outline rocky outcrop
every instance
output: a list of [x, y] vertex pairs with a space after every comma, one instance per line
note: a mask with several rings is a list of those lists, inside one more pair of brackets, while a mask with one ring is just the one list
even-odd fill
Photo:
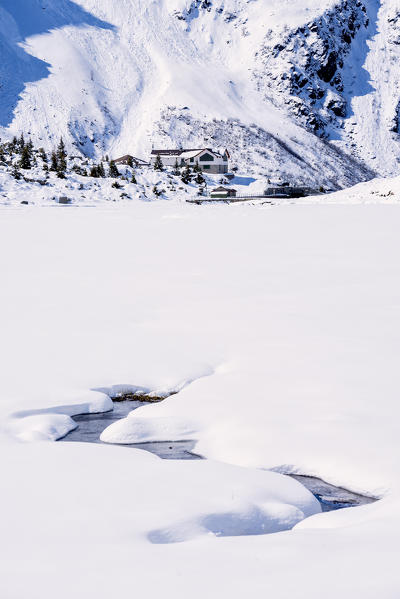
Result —
[[176, 11], [173, 13], [176, 18], [183, 21], [189, 21], [197, 16], [198, 16], [199, 12], [205, 10], [210, 11], [213, 3], [209, 0], [193, 0], [187, 8], [182, 11]]
[[360, 36], [366, 36], [370, 21], [365, 4], [360, 0], [341, 0], [337, 5], [315, 20], [293, 30], [286, 27], [280, 31], [269, 31], [257, 56], [258, 66], [254, 75], [258, 89], [277, 105], [284, 105], [304, 124], [320, 136], [326, 136], [329, 125], [340, 125], [339, 121], [347, 116], [349, 111], [346, 75], [346, 62], [350, 57], [354, 43], [358, 43], [360, 48]]

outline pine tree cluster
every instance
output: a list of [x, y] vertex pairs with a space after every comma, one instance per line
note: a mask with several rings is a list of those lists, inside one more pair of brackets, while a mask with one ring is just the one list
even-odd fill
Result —
[[[89, 177], [97, 179], [108, 177], [114, 179], [119, 186], [118, 180], [133, 184], [137, 184], [136, 174], [134, 168], [133, 158], [129, 157], [126, 167], [120, 172], [115, 162], [107, 156], [103, 157], [98, 163], [82, 156], [68, 155], [63, 138], [60, 138], [58, 145], [48, 155], [43, 147], [36, 149], [31, 139], [26, 139], [23, 133], [19, 137], [15, 137], [10, 141], [0, 142], [0, 167], [5, 167], [16, 180], [23, 179], [27, 181], [36, 181], [46, 186], [51, 172], [61, 179], [65, 179], [74, 174], [84, 177]], [[191, 169], [190, 165], [179, 165], [177, 159], [169, 177], [174, 176], [179, 177], [184, 184], [189, 185], [192, 181], [202, 189], [206, 181], [197, 162]], [[154, 170], [161, 172], [165, 170], [161, 157], [157, 155], [153, 166]], [[35, 169], [35, 173], [43, 171], [45, 178], [36, 179], [28, 178], [28, 171]], [[152, 191], [157, 195], [157, 185]]]
[[132, 158], [128, 163], [129, 171], [125, 168], [125, 174], [120, 173], [114, 161], [110, 161], [108, 156], [104, 157], [97, 163], [79, 156], [69, 156], [63, 139], [61, 137], [58, 144], [48, 155], [43, 147], [36, 149], [31, 139], [26, 141], [23, 133], [18, 137], [14, 137], [12, 141], [0, 142], [0, 166], [6, 167], [9, 172], [18, 180], [23, 178], [28, 181], [26, 171], [39, 167], [44, 173], [47, 180], [49, 173], [55, 173], [58, 178], [66, 179], [70, 173], [95, 178], [102, 178], [109, 177], [115, 179], [124, 179], [133, 184], [137, 182]]

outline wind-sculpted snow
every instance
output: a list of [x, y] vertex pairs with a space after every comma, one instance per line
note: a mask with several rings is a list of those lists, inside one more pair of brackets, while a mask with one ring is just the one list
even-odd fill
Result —
[[[167, 544], [187, 541], [203, 535], [215, 535], [219, 537], [249, 536], [269, 534], [291, 529], [306, 518], [319, 513], [320, 509], [315, 498], [310, 496], [306, 489], [292, 485], [292, 479], [278, 475], [277, 479], [272, 472], [249, 471], [220, 466], [220, 479], [223, 483], [223, 488], [228, 489], [234, 485], [235, 499], [227, 502], [228, 509], [208, 509], [194, 515], [184, 515], [164, 527], [149, 531], [148, 538], [152, 544]], [[196, 486], [205, 486], [208, 481], [202, 479], [208, 468], [202, 461], [196, 463], [192, 474], [196, 479]], [[217, 468], [211, 463], [210, 471]], [[267, 481], [270, 489], [266, 492]], [[232, 485], [231, 476], [235, 479]], [[213, 487], [213, 493], [218, 490]]]
[[[84, 414], [108, 412], [113, 409], [113, 403], [109, 396], [103, 393], [94, 391], [80, 392], [80, 401], [83, 403], [75, 403], [77, 398], [76, 391], [73, 396], [73, 405], [59, 405], [41, 409], [29, 409], [14, 413], [7, 428], [8, 433], [23, 441], [29, 441], [46, 440], [55, 441], [65, 436], [67, 433], [76, 428], [76, 424], [71, 417], [78, 414]], [[71, 400], [71, 397], [65, 397], [65, 401]]]
[[[57, 597], [65, 599], [73, 593], [80, 599], [93, 595], [101, 599], [130, 590], [133, 578], [138, 593], [145, 592], [147, 597], [154, 599], [161, 593], [168, 598], [176, 597], [182, 563], [185, 580], [184, 587], [197, 586], [196, 579], [185, 578], [195, 562], [187, 555], [199, 544], [204, 548], [195, 550], [198, 568], [210, 581], [211, 571], [203, 560], [212, 546], [215, 557], [220, 552], [220, 572], [226, 568], [231, 558], [225, 563], [226, 542], [253, 539], [252, 534], [266, 540], [268, 533], [287, 530], [308, 516], [320, 513], [318, 501], [302, 485], [291, 479], [275, 473], [249, 470], [209, 461], [187, 462], [160, 459], [138, 450], [126, 451], [108, 447], [68, 444], [16, 444], [3, 469], [2, 507], [7, 516], [2, 523], [1, 547], [2, 553], [0, 588], [2, 596], [22, 599], [30, 589], [39, 589], [41, 599], [49, 599], [54, 596], [54, 588], [58, 586]], [[17, 475], [27, 466], [27, 459], [32, 462], [23, 477]], [[198, 592], [194, 591], [190, 594], [197, 598]]]

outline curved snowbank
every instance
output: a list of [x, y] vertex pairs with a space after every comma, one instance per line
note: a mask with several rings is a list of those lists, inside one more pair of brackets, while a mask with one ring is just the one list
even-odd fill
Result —
[[[15, 445], [6, 471], [8, 480], [14, 483], [2, 490], [2, 505], [9, 517], [2, 533], [2, 543], [12, 543], [17, 517], [12, 505], [23, 497], [34, 479], [38, 482], [29, 494], [29, 502], [18, 516], [20, 526], [24, 527], [28, 547], [21, 547], [21, 554], [28, 550], [31, 543], [36, 543], [34, 531], [38, 519], [43, 518], [45, 507], [40, 503], [43, 490], [54, 501], [57, 488], [57, 510], [53, 510], [47, 517], [48, 526], [43, 530], [42, 540], [56, 539], [64, 527], [58, 516], [59, 512], [74, 515], [91, 536], [101, 530], [98, 520], [100, 515], [105, 523], [113, 521], [113, 529], [105, 525], [103, 542], [110, 542], [115, 530], [124, 530], [132, 540], [134, 551], [144, 543], [140, 538], [143, 534], [152, 542], [174, 542], [188, 540], [201, 535], [229, 536], [265, 534], [289, 529], [306, 517], [320, 512], [319, 502], [301, 484], [280, 474], [250, 470], [209, 461], [192, 462], [161, 460], [142, 451], [124, 451], [110, 448], [56, 444], [52, 445], [34, 444], [30, 446], [31, 468], [22, 479], [14, 475], [24, 464], [26, 457], [25, 445]], [[80, 506], [71, 502], [76, 492], [74, 481], [79, 483]], [[91, 475], [87, 479], [83, 473], [89, 470]], [[77, 553], [84, 551], [84, 547], [77, 547]], [[107, 487], [107, 494], [100, 490]], [[51, 480], [46, 479], [51, 471]], [[50, 527], [54, 522], [55, 530]]]
[[[63, 437], [77, 426], [71, 416], [82, 414], [89, 414], [105, 412], [109, 411], [113, 409], [113, 403], [109, 396], [97, 391], [91, 391], [63, 396], [64, 400], [70, 400], [71, 404], [60, 406], [54, 406], [46, 408], [22, 411], [12, 414], [7, 422], [6, 431], [22, 441], [30, 441], [45, 440], [54, 441]], [[74, 403], [79, 400], [83, 403]]]
[[101, 441], [108, 443], [121, 444], [141, 443], [154, 441], [185, 440], [189, 440], [197, 435], [198, 428], [187, 420], [183, 420], [176, 416], [168, 418], [166, 417], [140, 418], [132, 412], [128, 417], [116, 422], [112, 424], [104, 430], [100, 437]]
[[[207, 498], [206, 503], [211, 504], [194, 514], [186, 509], [183, 516], [173, 520], [166, 526], [149, 531], [148, 539], [155, 544], [165, 544], [186, 541], [202, 535], [214, 534], [220, 537], [268, 534], [290, 529], [305, 518], [320, 512], [320, 506], [316, 498], [300, 484], [300, 488], [291, 484], [293, 479], [280, 475], [275, 479], [276, 473], [234, 468], [227, 465], [211, 462], [197, 461], [193, 469], [189, 465], [185, 474], [187, 484], [192, 487], [191, 492], [197, 493], [199, 488], [212, 489], [211, 497]], [[205, 501], [200, 493], [197, 500]], [[194, 488], [192, 483], [196, 481]]]

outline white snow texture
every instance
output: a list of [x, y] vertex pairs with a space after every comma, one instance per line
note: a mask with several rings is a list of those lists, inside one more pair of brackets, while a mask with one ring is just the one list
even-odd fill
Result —
[[[146, 159], [153, 145], [229, 148], [237, 171], [232, 183], [241, 193], [261, 193], [270, 177], [315, 186], [350, 189], [288, 201], [198, 205], [185, 203], [198, 192], [194, 184], [184, 186], [171, 173], [137, 168], [137, 184], [120, 179], [123, 188], [74, 173], [64, 180], [35, 166], [19, 181], [10, 175], [11, 166], [0, 162], [0, 548], [0, 599], [104, 599], [137, 596], [151, 599], [306, 598], [399, 599], [398, 559], [400, 520], [399, 350], [400, 346], [400, 178], [398, 174], [398, 24], [400, 8], [397, 1], [351, 0], [0, 0], [0, 131], [3, 141], [22, 132], [50, 151], [62, 135], [77, 160], [130, 153]], [[100, 443], [63, 443], [62, 438], [76, 426], [75, 414], [110, 412], [113, 394], [140, 390], [168, 399], [141, 407], [103, 431]], [[307, 474], [380, 500], [360, 507], [322, 514], [318, 500], [288, 473]], [[127, 443], [191, 440], [203, 460], [163, 460], [145, 451], [124, 447]], [[67, 207], [55, 201], [64, 194], [72, 200]], [[206, 184], [217, 185], [219, 177], [210, 175]]]

